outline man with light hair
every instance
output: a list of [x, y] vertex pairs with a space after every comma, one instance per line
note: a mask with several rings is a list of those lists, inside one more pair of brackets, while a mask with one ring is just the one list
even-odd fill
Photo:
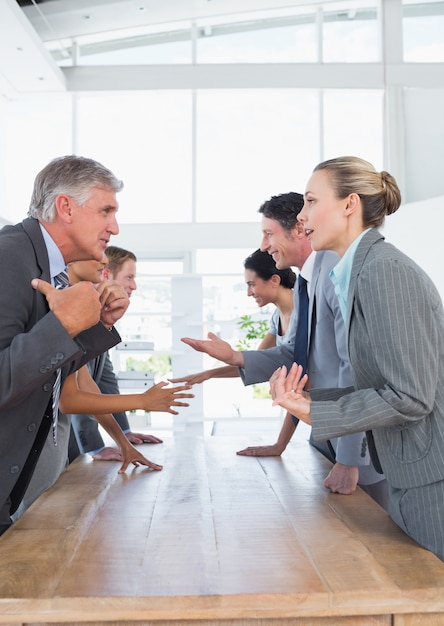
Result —
[[83, 157], [71, 155], [55, 159], [39, 172], [35, 180], [28, 215], [20, 224], [4, 226], [0, 232], [0, 260], [3, 284], [0, 293], [0, 306], [2, 313], [0, 320], [0, 534], [7, 530], [32, 478], [39, 457], [48, 436], [54, 447], [62, 446], [57, 428], [59, 392], [67, 376], [121, 340], [113, 325], [128, 308], [129, 300], [123, 288], [117, 283], [104, 283], [95, 287], [86, 281], [65, 289], [56, 289], [66, 278], [66, 265], [73, 260], [100, 259], [111, 237], [119, 232], [116, 216], [118, 205], [116, 195], [124, 185], [111, 171], [96, 161]]

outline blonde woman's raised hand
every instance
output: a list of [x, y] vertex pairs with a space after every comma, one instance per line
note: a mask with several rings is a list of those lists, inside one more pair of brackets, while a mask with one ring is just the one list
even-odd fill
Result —
[[303, 391], [308, 379], [307, 373], [302, 377], [302, 368], [299, 364], [294, 363], [287, 374], [287, 367], [283, 366], [275, 371], [270, 380], [270, 392], [273, 399], [273, 406], [277, 405], [281, 406], [294, 416], [310, 425], [310, 409], [311, 401], [308, 393]]

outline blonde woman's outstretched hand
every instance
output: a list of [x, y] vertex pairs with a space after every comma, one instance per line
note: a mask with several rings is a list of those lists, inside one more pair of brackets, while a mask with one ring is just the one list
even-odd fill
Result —
[[307, 373], [302, 377], [302, 367], [294, 362], [287, 375], [287, 369], [284, 365], [276, 370], [270, 379], [270, 392], [273, 399], [273, 406], [279, 405], [286, 409], [290, 413], [304, 422], [310, 425], [310, 408], [311, 402], [309, 394], [303, 391], [308, 379]]

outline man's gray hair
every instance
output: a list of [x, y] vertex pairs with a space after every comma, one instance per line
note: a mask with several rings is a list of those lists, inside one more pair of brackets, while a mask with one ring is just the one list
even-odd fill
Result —
[[120, 192], [123, 187], [123, 182], [115, 177], [111, 171], [98, 162], [88, 158], [71, 155], [56, 158], [38, 173], [35, 179], [28, 215], [49, 222], [53, 222], [56, 216], [55, 199], [60, 194], [65, 194], [71, 197], [78, 205], [83, 206], [88, 200], [94, 187]]

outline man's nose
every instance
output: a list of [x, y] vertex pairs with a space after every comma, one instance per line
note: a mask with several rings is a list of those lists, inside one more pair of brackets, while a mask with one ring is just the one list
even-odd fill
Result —
[[116, 235], [119, 233], [119, 227], [117, 221], [116, 215], [112, 215], [108, 224], [108, 230], [111, 234]]
[[266, 236], [263, 236], [262, 241], [261, 239], [260, 249], [262, 252], [266, 252], [269, 248], [270, 247], [268, 239]]

